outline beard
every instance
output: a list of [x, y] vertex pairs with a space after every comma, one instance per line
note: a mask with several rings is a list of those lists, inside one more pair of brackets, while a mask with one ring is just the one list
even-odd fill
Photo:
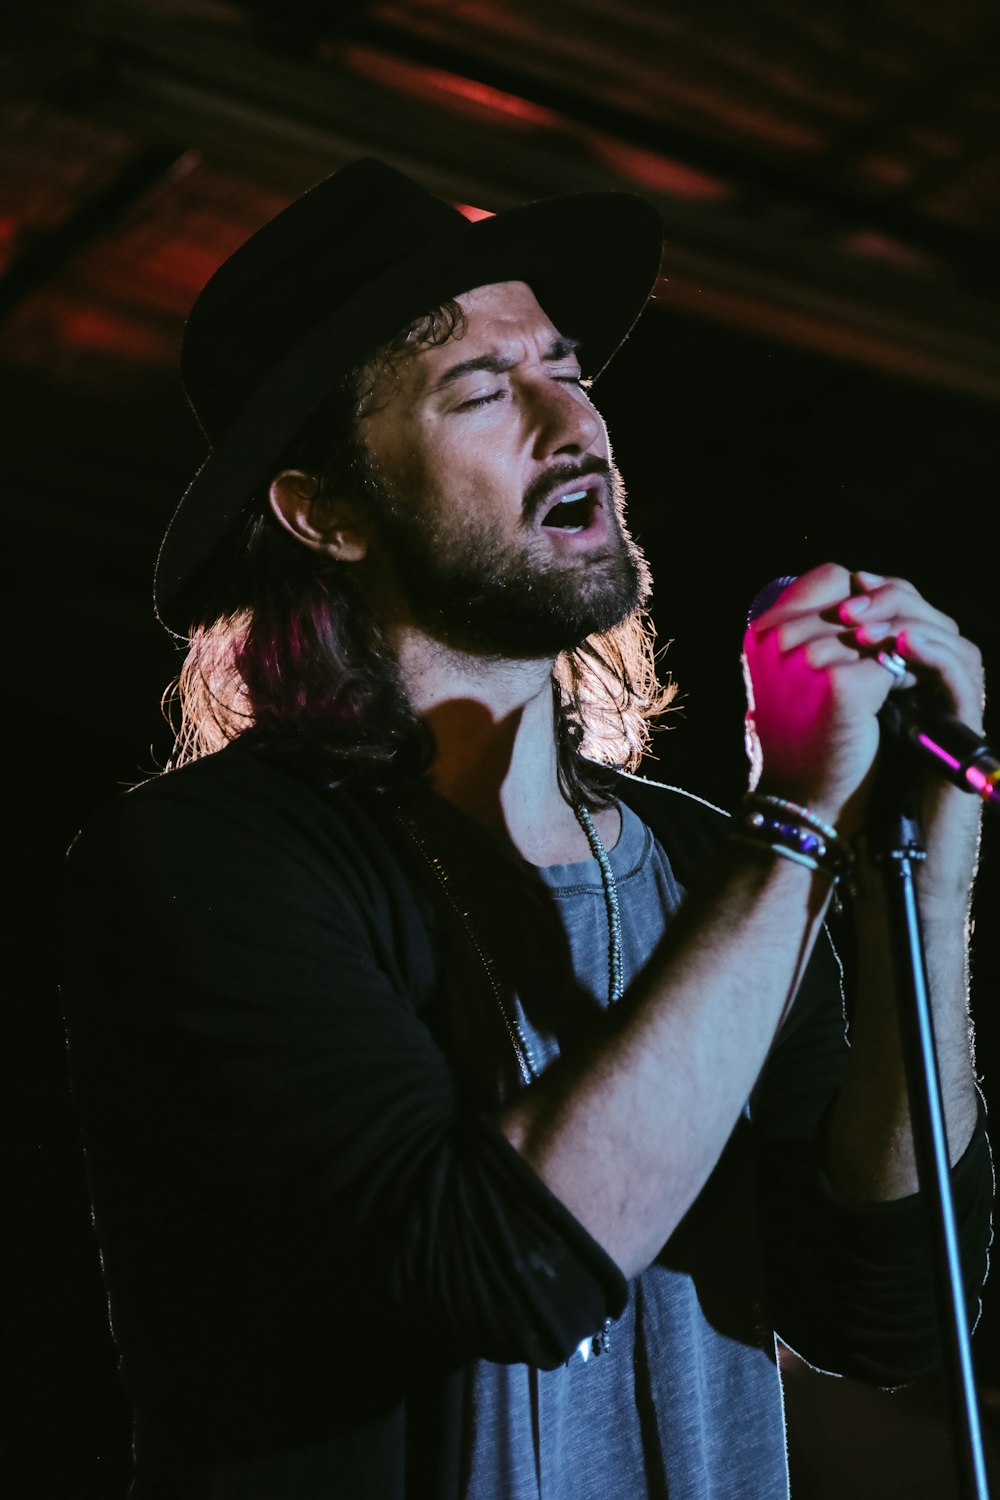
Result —
[[[379, 538], [415, 620], [426, 631], [449, 646], [485, 657], [519, 659], [554, 658], [581, 645], [589, 636], [607, 632], [637, 610], [649, 595], [651, 580], [646, 558], [627, 530], [624, 517], [624, 487], [617, 469], [594, 457], [549, 472], [525, 494], [522, 538], [513, 541], [503, 535], [499, 525], [473, 510], [454, 522], [425, 516], [409, 497], [396, 496], [371, 467], [362, 480], [365, 503], [377, 520]], [[555, 556], [541, 529], [530, 525], [550, 493], [560, 484], [598, 472], [607, 480], [608, 536], [599, 551]]]

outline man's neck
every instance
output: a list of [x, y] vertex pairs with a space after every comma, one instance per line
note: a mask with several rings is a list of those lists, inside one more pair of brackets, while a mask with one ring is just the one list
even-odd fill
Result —
[[[436, 791], [477, 823], [512, 845], [527, 860], [539, 866], [585, 859], [591, 851], [573, 810], [560, 790], [552, 691], [552, 662], [542, 661], [486, 661], [413, 636], [398, 643], [400, 666], [410, 701], [432, 729], [437, 751], [431, 774]], [[596, 815], [600, 833], [610, 847], [619, 832], [617, 812]]]

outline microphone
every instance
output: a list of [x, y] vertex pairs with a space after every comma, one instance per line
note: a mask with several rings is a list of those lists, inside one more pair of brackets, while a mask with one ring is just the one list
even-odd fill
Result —
[[796, 581], [797, 575], [787, 575], [773, 579], [758, 590], [750, 604], [748, 612], [747, 623], [751, 623], [774, 604], [787, 587]]
[[[947, 779], [964, 791], [977, 795], [990, 806], [1000, 810], [1000, 757], [991, 748], [985, 738], [954, 716], [933, 707], [920, 687], [891, 691], [878, 716], [883, 730], [910, 747], [931, 764]], [[796, 577], [786, 575], [766, 583], [754, 597], [748, 610], [748, 624], [770, 608]]]
[[954, 716], [930, 707], [918, 687], [890, 693], [879, 715], [883, 729], [914, 748], [922, 757], [930, 761], [943, 776], [964, 791], [974, 794], [995, 808], [1000, 808], [1000, 759], [985, 739]]

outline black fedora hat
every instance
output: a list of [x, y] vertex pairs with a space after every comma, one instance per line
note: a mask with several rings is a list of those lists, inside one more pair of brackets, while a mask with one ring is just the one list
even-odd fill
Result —
[[157, 616], [169, 630], [186, 635], [255, 491], [272, 476], [279, 455], [343, 375], [425, 312], [478, 286], [509, 280], [527, 281], [557, 328], [580, 341], [583, 372], [595, 378], [625, 339], [651, 293], [659, 268], [662, 238], [660, 216], [650, 203], [628, 192], [604, 191], [562, 194], [474, 221], [380, 160], [359, 159], [312, 188], [251, 236], [211, 277], [190, 311], [180, 354], [183, 386], [211, 449], [172, 517], [155, 564], [154, 600]]

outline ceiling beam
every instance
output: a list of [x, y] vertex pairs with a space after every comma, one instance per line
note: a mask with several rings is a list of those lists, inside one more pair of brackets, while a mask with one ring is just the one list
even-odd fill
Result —
[[[978, 285], [987, 240], [913, 220], [896, 205], [847, 193], [843, 187], [626, 114], [567, 87], [547, 87], [543, 97], [527, 77], [491, 69], [465, 52], [425, 46], [362, 17], [356, 35], [371, 33], [380, 46], [345, 45], [324, 60], [278, 55], [262, 47], [251, 28], [154, 14], [128, 0], [105, 0], [81, 10], [77, 20], [92, 74], [75, 78], [72, 93], [88, 119], [199, 151], [208, 163], [292, 195], [357, 155], [380, 154], [446, 197], [492, 209], [555, 192], [616, 187], [642, 191], [660, 207], [666, 230], [664, 305], [992, 400], [1000, 399], [1000, 307], [992, 275], [985, 291]], [[905, 254], [918, 240], [928, 255]]]

